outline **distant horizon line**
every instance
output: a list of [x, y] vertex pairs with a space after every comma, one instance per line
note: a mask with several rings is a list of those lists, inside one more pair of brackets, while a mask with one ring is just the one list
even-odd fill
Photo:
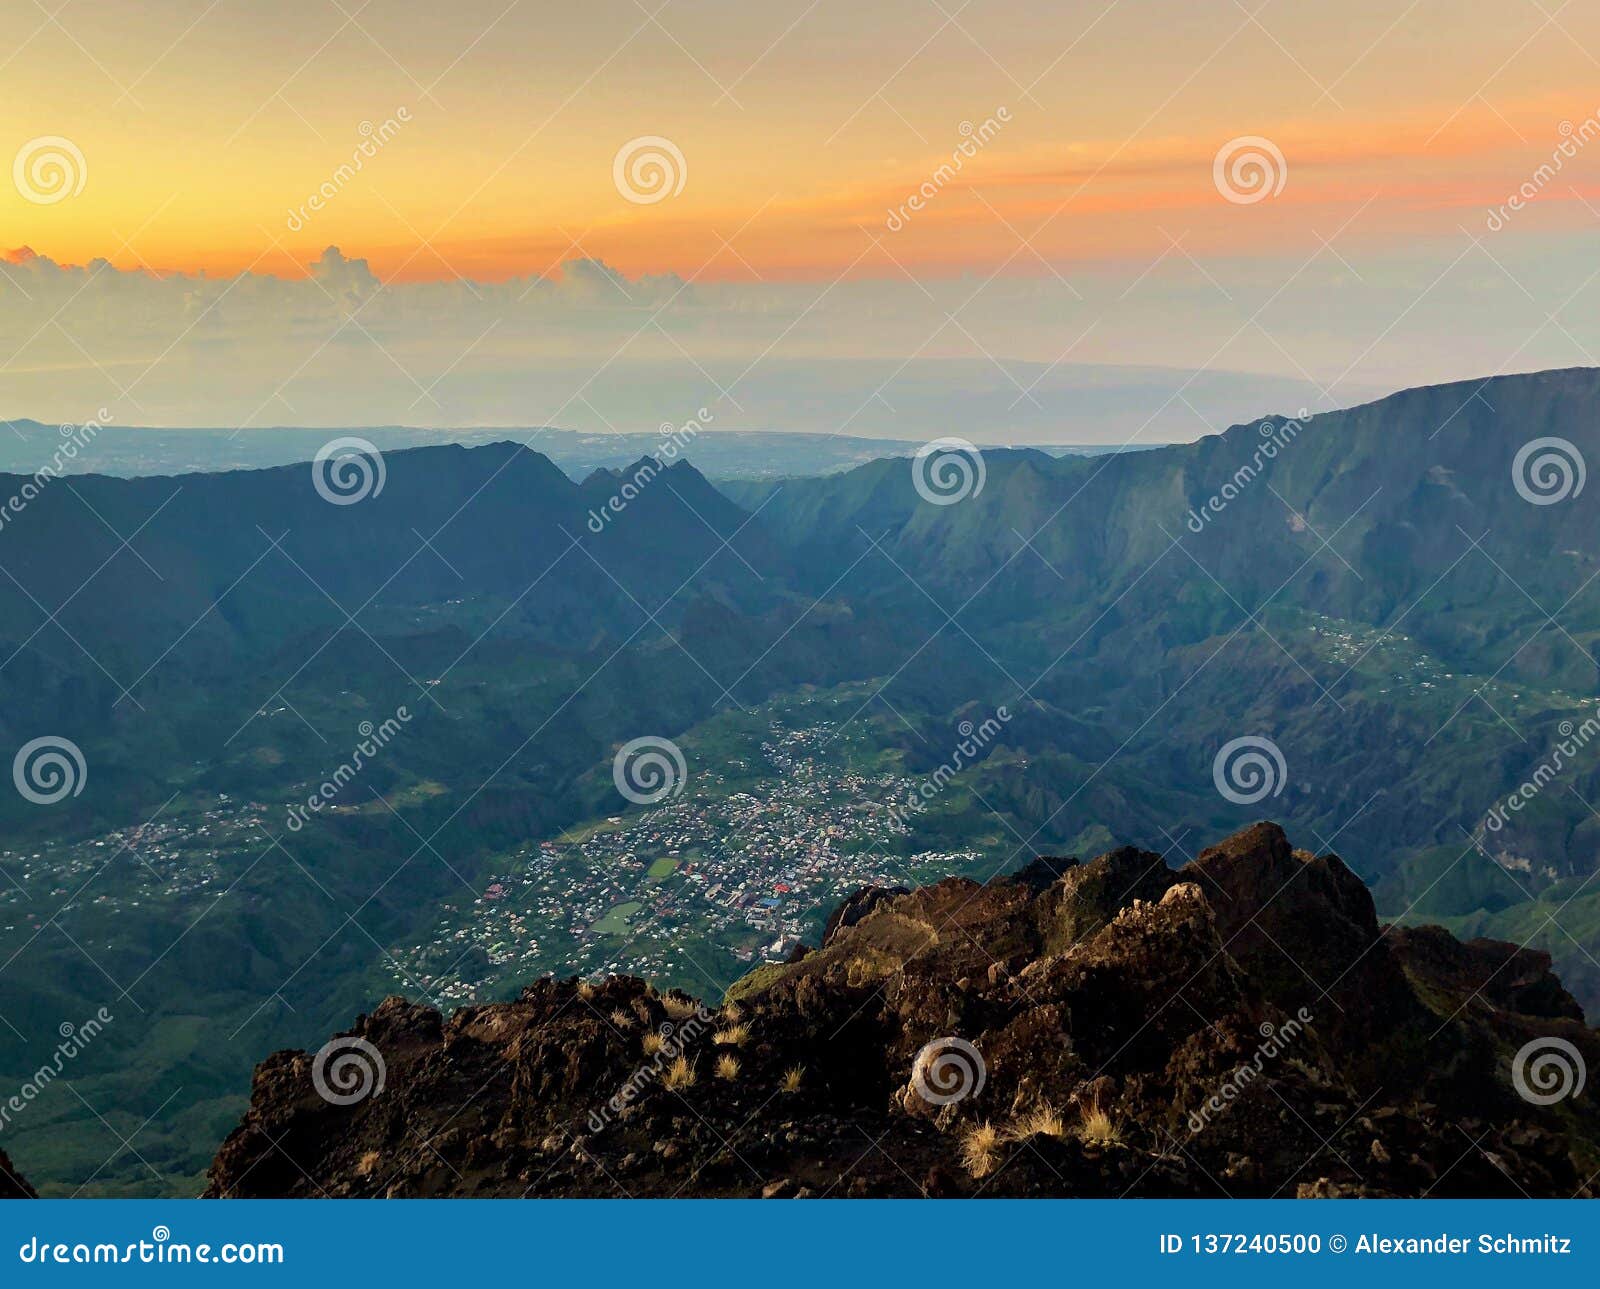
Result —
[[[243, 435], [258, 437], [282, 433], [316, 435], [352, 431], [464, 436], [508, 433], [547, 434], [602, 440], [659, 437], [672, 428], [664, 423], [648, 429], [577, 429], [527, 423], [480, 424], [459, 426], [350, 422], [250, 427], [218, 425], [136, 425], [101, 420], [97, 432], [128, 431], [139, 433], [226, 434], [229, 439]], [[1400, 386], [1311, 414], [1302, 409], [1257, 413], [1188, 439], [1115, 443], [1086, 440], [995, 441], [981, 442], [983, 430], [972, 430], [974, 445], [996, 448], [1086, 448], [1099, 449], [1156, 448], [1190, 443], [1222, 435], [1230, 429], [1278, 416], [1305, 416], [1352, 410], [1412, 392], [1512, 379], [1531, 379], [1572, 372], [1600, 372], [1600, 364], [1577, 364], [1520, 371], [1508, 371]], [[852, 442], [920, 446], [926, 439], [815, 430], [721, 428], [707, 425], [697, 430], [697, 437], [765, 436], [826, 441], [844, 439]], [[60, 430], [76, 427], [75, 423], [21, 417], [0, 417], [0, 424], [14, 430], [21, 425]], [[1126, 370], [1186, 371], [1191, 369], [1147, 364], [1126, 364]], [[1253, 373], [1201, 369], [1191, 374], [1249, 375]], [[1101, 369], [1107, 364], [1086, 364]]]
[[[346, 423], [323, 425], [281, 425], [241, 428], [212, 425], [146, 425], [102, 423], [97, 432], [122, 431], [144, 434], [246, 435], [256, 437], [278, 434], [326, 435], [346, 432], [432, 434], [443, 436], [481, 436], [518, 433], [559, 435], [592, 439], [661, 438], [661, 427], [643, 430], [585, 430], [527, 424], [483, 425], [452, 427], [387, 423]], [[707, 427], [698, 431], [696, 437], [777, 437], [829, 441], [842, 439], [864, 444], [887, 444], [915, 448], [923, 445], [923, 439], [809, 430], [717, 428]], [[1183, 442], [1175, 439], [1123, 445], [1086, 441], [1036, 441], [994, 441], [979, 445], [996, 448], [1074, 448], [1161, 447]], [[28, 417], [0, 418], [0, 425], [13, 429], [30, 426], [43, 430], [74, 428], [69, 424]], [[411, 447], [444, 446], [439, 444], [416, 444]]]

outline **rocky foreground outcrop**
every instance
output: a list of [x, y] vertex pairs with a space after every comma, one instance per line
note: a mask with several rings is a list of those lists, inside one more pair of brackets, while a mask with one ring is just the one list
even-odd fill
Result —
[[513, 1003], [463, 1008], [451, 1018], [393, 997], [318, 1055], [280, 1051], [257, 1068], [249, 1112], [223, 1145], [210, 1171], [210, 1196], [969, 1196], [1590, 1196], [1600, 1161], [1600, 1114], [1584, 1077], [1600, 1057], [1600, 1039], [1538, 953], [1491, 941], [1459, 942], [1438, 928], [1380, 928], [1368, 890], [1338, 857], [1293, 850], [1279, 827], [1260, 823], [1174, 872], [1156, 855], [1125, 848], [1088, 861], [1044, 859], [987, 886], [955, 878], [913, 892], [859, 892], [830, 920], [822, 947], [745, 977], [721, 1003], [700, 1004], [633, 979], [536, 981]]
[[16, 1170], [5, 1152], [0, 1151], [0, 1199], [13, 1199], [36, 1198], [36, 1194], [33, 1188]]

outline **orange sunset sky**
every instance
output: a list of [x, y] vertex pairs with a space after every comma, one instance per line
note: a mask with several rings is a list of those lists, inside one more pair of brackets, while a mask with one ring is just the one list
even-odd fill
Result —
[[[1583, 296], [1600, 220], [1600, 146], [1584, 151], [1600, 110], [1600, 7], [1547, 0], [1302, 3], [1266, 0], [1062, 4], [1033, 0], [782, 0], [778, 3], [339, 0], [11, 0], [0, 82], [11, 183], [0, 184], [0, 353], [5, 412], [55, 416], [120, 393], [125, 419], [177, 424], [256, 415], [274, 423], [351, 415], [291, 398], [285, 334], [326, 298], [383, 298], [359, 320], [420, 389], [459, 381], [488, 363], [598, 355], [638, 328], [595, 318], [569, 264], [601, 260], [614, 276], [617, 308], [670, 308], [627, 358], [743, 364], [775, 344], [778, 358], [1136, 363], [1273, 373], [1310, 381], [1329, 397], [1507, 367], [1585, 362], [1600, 339]], [[1256, 201], [1228, 200], [1213, 173], [1218, 151], [1244, 135], [1267, 139], [1282, 157], [1281, 187]], [[191, 355], [197, 316], [214, 347], [255, 381], [248, 396], [184, 400], [170, 354]], [[573, 312], [482, 331], [472, 313], [498, 285], [539, 279]], [[671, 142], [669, 188], [657, 201], [628, 200], [613, 170], [620, 149], [643, 136]], [[600, 428], [576, 400], [549, 394], [529, 406], [385, 408], [398, 419], [522, 420], [558, 408]], [[53, 191], [29, 145], [69, 142], [67, 188]], [[418, 319], [446, 297], [411, 294], [430, 286], [455, 289], [434, 351]], [[1517, 212], [1503, 206], [1566, 142], [1570, 153]], [[981, 139], [916, 211], [904, 204], [974, 135]], [[1438, 327], [1482, 306], [1497, 317], [1444, 345]], [[281, 296], [261, 279], [318, 284], [317, 297]], [[931, 337], [918, 315], [951, 319]], [[332, 245], [340, 266], [312, 271]], [[359, 171], [338, 177], [368, 139]], [[657, 280], [692, 288], [663, 299]]]

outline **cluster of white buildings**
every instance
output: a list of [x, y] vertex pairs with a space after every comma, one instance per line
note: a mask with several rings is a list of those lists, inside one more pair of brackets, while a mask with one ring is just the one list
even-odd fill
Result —
[[438, 1001], [461, 1002], [502, 995], [536, 974], [599, 976], [614, 973], [639, 975], [663, 985], [681, 984], [701, 994], [728, 983], [750, 965], [783, 958], [805, 937], [814, 941], [826, 913], [849, 892], [868, 884], [903, 884], [962, 867], [977, 857], [970, 853], [902, 855], [907, 827], [890, 815], [889, 803], [904, 798], [913, 781], [900, 773], [860, 771], [830, 722], [789, 729], [775, 721], [760, 748], [762, 766], [753, 773], [743, 760], [720, 767], [694, 766], [684, 796], [602, 822], [571, 841], [544, 841], [518, 850], [477, 899], [444, 918], [428, 942], [396, 952], [398, 983], [424, 986]]

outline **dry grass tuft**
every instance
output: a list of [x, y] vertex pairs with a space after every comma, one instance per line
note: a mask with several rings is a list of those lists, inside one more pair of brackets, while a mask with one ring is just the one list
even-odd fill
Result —
[[580, 981], [577, 987], [577, 991], [580, 998], [586, 1001], [592, 1000], [596, 992], [596, 987], [591, 981]]
[[713, 1033], [713, 1043], [720, 1046], [740, 1046], [749, 1038], [749, 1028], [742, 1024], [732, 1024]]
[[980, 1124], [975, 1124], [965, 1130], [961, 1140], [961, 1156], [963, 1165], [974, 1178], [983, 1178], [995, 1170], [1001, 1134], [991, 1123], [986, 1121]]
[[1097, 1102], [1081, 1107], [1081, 1121], [1078, 1131], [1080, 1138], [1087, 1142], [1098, 1144], [1106, 1144], [1120, 1140], [1117, 1127], [1111, 1117]]
[[632, 1028], [633, 1020], [632, 1014], [621, 1008], [616, 1008], [610, 1014], [609, 1019], [614, 1026], [620, 1029]]
[[789, 1068], [785, 1073], [782, 1085], [782, 1091], [792, 1093], [798, 1091], [802, 1085], [805, 1072], [804, 1066], [798, 1064]]
[[643, 1054], [647, 1056], [654, 1055], [662, 1049], [665, 1040], [658, 1032], [648, 1031], [643, 1036], [641, 1042]]
[[670, 993], [663, 998], [663, 1005], [668, 1017], [679, 1020], [686, 1019], [696, 1013], [699, 1009], [698, 1003], [687, 996], [675, 993]]
[[740, 1021], [744, 1015], [743, 1010], [738, 1003], [729, 1003], [722, 1009], [722, 1013], [725, 1019], [730, 1023], [734, 1023]]
[[731, 1053], [724, 1053], [718, 1056], [715, 1065], [715, 1075], [720, 1079], [731, 1081], [736, 1078], [741, 1068], [740, 1061]]
[[1063, 1138], [1068, 1135], [1065, 1122], [1060, 1113], [1047, 1102], [1041, 1102], [1014, 1122], [1007, 1134], [1010, 1140], [1021, 1141], [1034, 1136], [1044, 1136]]
[[675, 1090], [693, 1086], [697, 1078], [695, 1070], [686, 1055], [679, 1055], [670, 1066], [663, 1077], [663, 1083], [669, 1089]]

